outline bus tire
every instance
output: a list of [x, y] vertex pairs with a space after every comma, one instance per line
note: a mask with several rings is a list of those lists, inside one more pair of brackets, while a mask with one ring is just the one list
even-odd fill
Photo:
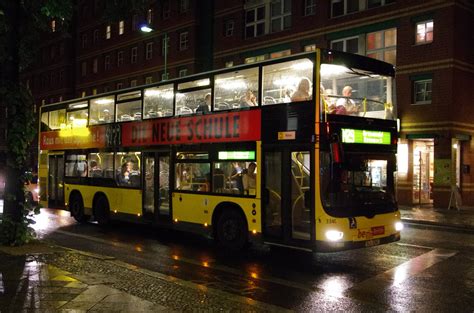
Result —
[[83, 200], [81, 196], [77, 193], [76, 193], [71, 196], [69, 203], [69, 209], [71, 214], [77, 222], [81, 223], [85, 223], [86, 222], [90, 219], [90, 215], [85, 215], [84, 210]]
[[99, 225], [104, 226], [106, 226], [110, 224], [110, 209], [108, 201], [106, 197], [102, 195], [97, 198], [95, 202], [94, 209], [95, 220], [97, 221]]
[[232, 210], [224, 210], [217, 220], [217, 224], [216, 233], [218, 245], [225, 249], [229, 251], [236, 251], [240, 250], [246, 246], [248, 239], [248, 232], [245, 220], [239, 212], [231, 209]]

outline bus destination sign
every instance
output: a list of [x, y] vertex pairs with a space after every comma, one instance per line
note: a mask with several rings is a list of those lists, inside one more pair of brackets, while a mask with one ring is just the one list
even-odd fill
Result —
[[391, 145], [391, 136], [390, 132], [368, 130], [352, 129], [342, 128], [342, 142], [345, 143], [371, 144]]
[[122, 146], [142, 146], [162, 144], [177, 144], [223, 142], [249, 141], [260, 140], [260, 110], [251, 110], [247, 111], [232, 112], [185, 117], [151, 120], [143, 122], [129, 123], [122, 124]]

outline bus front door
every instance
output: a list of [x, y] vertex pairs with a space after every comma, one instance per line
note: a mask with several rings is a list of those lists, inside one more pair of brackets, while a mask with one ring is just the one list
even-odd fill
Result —
[[263, 213], [264, 221], [263, 226], [264, 236], [266, 241], [291, 245], [295, 245], [299, 241], [308, 241], [312, 238], [314, 226], [313, 214], [311, 208], [311, 180], [310, 154], [309, 150], [288, 148], [284, 148], [283, 150], [281, 146], [277, 148], [264, 148], [263, 187]]
[[48, 160], [48, 207], [52, 208], [64, 206], [64, 155], [49, 155]]
[[145, 174], [143, 194], [143, 213], [146, 218], [153, 221], [169, 221], [171, 217], [170, 210], [170, 190], [169, 186], [170, 182], [170, 156], [168, 152], [150, 152], [145, 154], [144, 163], [144, 170]]

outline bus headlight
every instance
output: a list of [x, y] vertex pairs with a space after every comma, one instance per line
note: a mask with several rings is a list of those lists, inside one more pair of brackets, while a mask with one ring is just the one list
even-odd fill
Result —
[[330, 241], [337, 241], [343, 238], [343, 232], [338, 231], [334, 230], [330, 230], [326, 232], [326, 238]]
[[399, 231], [403, 230], [404, 226], [402, 222], [396, 222], [395, 225], [395, 229], [397, 232], [401, 232]]

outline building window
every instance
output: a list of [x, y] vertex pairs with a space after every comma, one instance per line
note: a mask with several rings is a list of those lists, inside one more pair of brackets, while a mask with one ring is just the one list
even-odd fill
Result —
[[152, 59], [153, 55], [153, 42], [150, 42], [146, 44], [146, 56], [145, 54], [146, 60], [148, 60]]
[[179, 70], [179, 77], [182, 77], [187, 76], [187, 69], [183, 69]]
[[97, 73], [98, 71], [98, 59], [96, 58], [94, 58], [93, 63], [93, 73]]
[[51, 22], [51, 30], [52, 32], [56, 32], [56, 22], [57, 21], [53, 20]]
[[265, 34], [265, 6], [259, 6], [261, 7], [254, 8], [246, 11], [246, 15], [245, 22], [246, 22], [245, 29], [246, 33], [246, 38], [251, 38], [260, 36]]
[[163, 3], [162, 11], [162, 15], [163, 19], [168, 19], [170, 16], [170, 5], [169, 0], [164, 0]]
[[86, 63], [85, 61], [81, 63], [81, 75], [82, 77], [86, 76], [87, 72], [87, 61]]
[[225, 67], [228, 68], [234, 66], [234, 62], [232, 61], [228, 61], [226, 62], [225, 63]]
[[180, 0], [180, 10], [179, 8], [180, 13], [183, 13], [189, 11], [190, 7], [190, 5], [189, 0]]
[[138, 50], [138, 48], [137, 47], [133, 47], [131, 50], [131, 63], [133, 64], [137, 62]]
[[131, 27], [132, 31], [137, 30], [139, 25], [139, 18], [138, 14], [134, 14], [132, 17], [132, 23]]
[[110, 68], [110, 56], [108, 55], [106, 55], [104, 59], [104, 70], [109, 70]]
[[396, 64], [396, 57], [397, 31], [395, 27], [390, 29], [384, 30], [367, 34], [366, 41], [366, 55], [373, 58], [387, 62], [392, 64]]
[[83, 34], [82, 36], [81, 45], [82, 48], [86, 48], [87, 46], [87, 34]]
[[122, 89], [123, 87], [123, 83], [119, 82], [121, 83], [117, 83], [116, 86], [117, 91], [118, 89]]
[[368, 0], [367, 3], [367, 8], [372, 8], [381, 6], [393, 3], [396, 1], [394, 0]]
[[270, 53], [270, 59], [278, 58], [291, 55], [291, 50], [289, 49], [285, 50], [276, 52]]
[[189, 40], [188, 39], [188, 32], [184, 32], [180, 33], [180, 35], [179, 50], [182, 51], [188, 49]]
[[422, 22], [416, 24], [416, 43], [418, 44], [431, 43], [433, 40], [433, 34], [434, 24], [433, 20], [431, 20]]
[[423, 80], [415, 80], [414, 83], [414, 103], [417, 104], [430, 104], [432, 99], [432, 79], [427, 79]]
[[137, 80], [131, 80], [130, 83], [130, 87], [136, 87], [137, 85]]
[[305, 16], [314, 15], [316, 12], [316, 0], [305, 0], [305, 4], [304, 13]]
[[110, 39], [111, 37], [111, 27], [112, 26], [108, 25], [106, 27], [106, 39]]
[[145, 79], [145, 84], [150, 84], [154, 81], [153, 80], [152, 76], [147, 76]]
[[170, 40], [169, 36], [165, 36], [167, 37], [163, 37], [162, 42], [162, 56], [166, 55], [165, 54], [169, 53], [170, 44]]
[[81, 94], [82, 99], [83, 98], [86, 97], [86, 91], [82, 91]]
[[119, 66], [123, 65], [124, 54], [123, 51], [119, 51], [117, 54], [117, 67], [121, 67]]
[[269, 58], [269, 55], [267, 54], [262, 54], [264, 55], [260, 55], [252, 57], [245, 58], [244, 63], [247, 64], [253, 63], [265, 60]]
[[360, 10], [359, 5], [359, 0], [331, 0], [331, 7], [332, 17], [335, 17], [352, 13], [356, 12]]
[[165, 73], [167, 74], [163, 73], [162, 72], [161, 79], [162, 81], [170, 79], [169, 78], [169, 72]]
[[304, 46], [304, 51], [307, 52], [316, 51], [316, 44], [310, 44], [312, 45], [308, 45]]
[[97, 29], [96, 28], [93, 32], [93, 43], [94, 45], [98, 43], [99, 41], [99, 30]]
[[277, 32], [291, 27], [291, 0], [278, 0], [271, 3], [271, 32]]
[[224, 36], [227, 37], [233, 36], [234, 28], [234, 20], [230, 19], [230, 20], [225, 21], [224, 26]]
[[358, 54], [359, 52], [359, 37], [349, 37], [351, 38], [346, 38], [335, 40], [331, 42], [331, 49]]
[[125, 22], [122, 20], [120, 21], [119, 22], [119, 35], [123, 35], [124, 33], [125, 26]]
[[146, 18], [147, 20], [148, 25], [149, 25], [150, 27], [153, 22], [153, 9], [149, 8], [151, 9], [148, 9]]
[[92, 91], [92, 95], [96, 95], [97, 93], [97, 88], [93, 88]]

